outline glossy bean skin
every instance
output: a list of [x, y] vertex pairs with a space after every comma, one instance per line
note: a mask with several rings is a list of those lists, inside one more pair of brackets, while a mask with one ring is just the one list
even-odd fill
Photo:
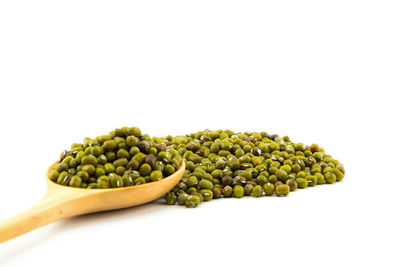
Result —
[[151, 137], [136, 127], [122, 127], [95, 138], [85, 138], [82, 143], [71, 144], [71, 149], [63, 151], [60, 156], [60, 163], [48, 174], [51, 181], [67, 186], [93, 189], [118, 188], [159, 181], [172, 174], [185, 162], [186, 170], [181, 180], [165, 197], [168, 204], [178, 204], [196, 208], [200, 203], [220, 198], [251, 196], [255, 197], [268, 196], [285, 196], [294, 191], [323, 184], [331, 184], [342, 181], [345, 175], [345, 169], [339, 161], [326, 154], [325, 149], [316, 144], [309, 145], [299, 142], [292, 142], [288, 136], [280, 136], [263, 132], [236, 132], [229, 130], [206, 130], [180, 136]]
[[[49, 175], [50, 180], [59, 184], [67, 186], [92, 189], [117, 188], [139, 185], [144, 183], [159, 181], [172, 174], [177, 170], [176, 166], [180, 166], [182, 161], [180, 154], [171, 147], [152, 139], [147, 135], [143, 135], [138, 127], [123, 127], [113, 130], [108, 134], [99, 136], [95, 138], [84, 138], [83, 143], [75, 143], [71, 145], [71, 151], [66, 150], [61, 153], [60, 160], [62, 162], [56, 165]], [[157, 155], [161, 153], [162, 162], [157, 162]]]

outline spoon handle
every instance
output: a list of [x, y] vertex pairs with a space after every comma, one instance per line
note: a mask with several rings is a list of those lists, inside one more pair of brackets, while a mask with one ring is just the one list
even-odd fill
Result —
[[23, 234], [40, 227], [61, 219], [77, 215], [78, 211], [74, 207], [74, 199], [68, 199], [69, 195], [68, 192], [59, 192], [55, 194], [49, 191], [37, 204], [28, 209], [23, 212], [6, 219], [0, 222], [0, 243], [8, 240]]

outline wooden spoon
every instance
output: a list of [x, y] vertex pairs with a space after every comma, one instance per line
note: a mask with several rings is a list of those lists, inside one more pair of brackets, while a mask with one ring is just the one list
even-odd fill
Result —
[[34, 206], [23, 212], [0, 222], [0, 243], [55, 221], [74, 216], [101, 211], [125, 208], [143, 204], [154, 200], [162, 196], [175, 186], [179, 182], [185, 171], [185, 163], [173, 174], [159, 181], [130, 187], [105, 189], [88, 189], [65, 186], [55, 183], [48, 178], [50, 172], [58, 162], [56, 162], [49, 167], [46, 174], [47, 190], [46, 195]]

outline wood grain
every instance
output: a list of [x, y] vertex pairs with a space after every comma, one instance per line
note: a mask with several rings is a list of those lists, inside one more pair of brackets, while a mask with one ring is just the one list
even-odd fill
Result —
[[46, 173], [47, 192], [43, 198], [35, 205], [23, 212], [0, 222], [0, 243], [55, 221], [74, 216], [101, 211], [125, 208], [143, 204], [154, 200], [165, 194], [179, 182], [185, 171], [185, 163], [173, 174], [159, 181], [140, 185], [115, 189], [87, 189], [64, 186], [55, 183], [48, 179], [50, 172], [58, 162], [54, 162], [48, 169]]

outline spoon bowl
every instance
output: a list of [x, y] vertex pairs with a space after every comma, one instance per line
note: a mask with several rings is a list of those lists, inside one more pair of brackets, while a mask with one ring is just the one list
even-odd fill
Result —
[[131, 207], [143, 204], [157, 199], [169, 191], [179, 182], [185, 171], [185, 166], [184, 162], [179, 169], [171, 175], [158, 181], [129, 187], [104, 189], [93, 189], [77, 188], [56, 184], [48, 178], [50, 173], [58, 162], [54, 162], [48, 169], [46, 173], [47, 193], [37, 204], [25, 211], [12, 217], [0, 222], [0, 243], [55, 221], [70, 217], [89, 213]]

